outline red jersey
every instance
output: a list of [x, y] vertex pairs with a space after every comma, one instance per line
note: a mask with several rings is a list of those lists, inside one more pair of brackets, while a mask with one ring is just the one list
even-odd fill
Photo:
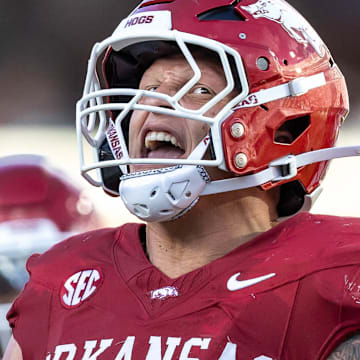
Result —
[[22, 348], [24, 360], [253, 360], [275, 359], [280, 360], [302, 360], [325, 359], [339, 342], [360, 328], [360, 219], [299, 214], [211, 263], [175, 279], [168, 278], [147, 260], [140, 242], [140, 224], [128, 224], [117, 229], [105, 229], [78, 235], [58, 244], [43, 255], [31, 256], [27, 266], [32, 277], [8, 314], [14, 336]]

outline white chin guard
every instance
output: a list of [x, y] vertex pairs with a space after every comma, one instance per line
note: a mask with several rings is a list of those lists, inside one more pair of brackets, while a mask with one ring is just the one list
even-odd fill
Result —
[[[142, 220], [149, 222], [159, 222], [173, 220], [183, 215], [196, 204], [200, 194], [210, 180], [209, 176], [203, 166], [185, 165], [176, 166], [132, 173], [133, 174], [124, 175], [121, 179], [119, 190], [120, 195], [124, 203], [128, 210]], [[166, 176], [162, 175], [166, 172]]]

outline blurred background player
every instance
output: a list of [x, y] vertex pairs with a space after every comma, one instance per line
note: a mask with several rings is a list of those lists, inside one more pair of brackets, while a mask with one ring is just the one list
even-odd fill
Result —
[[11, 302], [21, 290], [28, 279], [28, 274], [25, 268], [27, 257], [34, 253], [41, 253], [65, 238], [73, 234], [94, 228], [99, 225], [99, 220], [91, 201], [79, 187], [71, 183], [61, 170], [50, 165], [44, 157], [31, 154], [0, 157], [0, 346], [3, 350], [11, 333], [5, 318]]

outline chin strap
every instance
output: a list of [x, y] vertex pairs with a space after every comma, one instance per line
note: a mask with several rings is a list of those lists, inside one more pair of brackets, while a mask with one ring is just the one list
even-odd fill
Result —
[[297, 175], [297, 169], [306, 165], [319, 162], [326, 161], [337, 158], [356, 156], [360, 156], [360, 146], [345, 146], [343, 147], [337, 147], [322, 149], [296, 155], [288, 155], [271, 162], [268, 168], [255, 174], [236, 177], [228, 179], [213, 181], [207, 184], [200, 195], [206, 195], [244, 189], [261, 185], [270, 182], [275, 182], [292, 179]]
[[[196, 204], [200, 196], [237, 190], [258, 186], [268, 182], [275, 182], [292, 179], [297, 175], [297, 169], [310, 164], [343, 157], [360, 156], [360, 146], [348, 146], [323, 149], [295, 155], [289, 155], [276, 160], [270, 163], [267, 169], [255, 174], [214, 181], [210, 181], [210, 178], [204, 167], [192, 165], [181, 165], [138, 172], [122, 176], [119, 191], [121, 197], [129, 211], [141, 219], [150, 222], [157, 222], [173, 220], [182, 216]], [[209, 141], [208, 136], [197, 146], [189, 158], [202, 158], [206, 151]], [[311, 194], [305, 196], [304, 206], [301, 210], [309, 210], [322, 189], [318, 188]]]

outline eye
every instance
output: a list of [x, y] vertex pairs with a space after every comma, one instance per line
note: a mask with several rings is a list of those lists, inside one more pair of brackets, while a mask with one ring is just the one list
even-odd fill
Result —
[[205, 87], [200, 86], [195, 88], [194, 88], [192, 92], [195, 94], [212, 94], [212, 93], [209, 89]]
[[148, 91], [155, 92], [157, 90], [158, 86], [149, 86], [144, 89]]

